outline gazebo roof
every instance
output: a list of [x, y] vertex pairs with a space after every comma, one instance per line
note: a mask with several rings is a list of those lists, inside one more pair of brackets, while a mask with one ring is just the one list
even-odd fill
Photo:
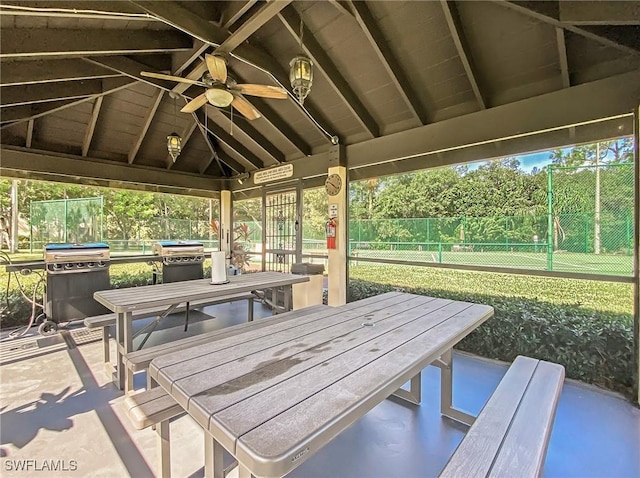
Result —
[[[507, 155], [633, 133], [631, 111], [640, 103], [640, 2], [380, 1], [179, 1], [172, 2], [6, 1], [0, 7], [0, 107], [1, 175], [211, 196], [213, 191], [231, 187], [240, 198], [255, 194], [252, 178], [241, 185], [233, 178], [284, 163], [294, 163], [294, 178], [304, 178], [309, 186], [319, 184], [338, 151], [343, 152], [354, 179]], [[252, 122], [228, 108], [203, 107], [193, 115], [178, 112], [186, 100], [202, 94], [202, 87], [142, 77], [140, 71], [153, 71], [199, 79], [204, 71], [204, 53], [224, 54], [230, 73], [239, 82], [289, 86], [289, 61], [301, 51], [300, 27], [303, 24], [302, 48], [315, 64], [314, 84], [303, 108], [292, 98], [281, 100], [246, 97], [262, 116]], [[183, 138], [183, 151], [174, 164], [167, 152], [166, 136], [176, 130]], [[331, 137], [337, 136], [340, 146], [332, 144]]]

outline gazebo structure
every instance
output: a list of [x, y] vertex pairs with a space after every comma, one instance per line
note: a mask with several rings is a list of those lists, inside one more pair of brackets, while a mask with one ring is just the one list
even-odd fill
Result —
[[[337, 226], [337, 248], [329, 251], [329, 302], [337, 305], [346, 301], [348, 190], [349, 181], [635, 135], [636, 219], [638, 210], [638, 144], [640, 117], [640, 1], [558, 1], [536, 2], [494, 1], [255, 1], [4, 1], [0, 7], [0, 176], [220, 198], [222, 249], [230, 249], [233, 201], [262, 196], [264, 221], [269, 219], [268, 197], [285, 190], [299, 219], [302, 189], [326, 185]], [[639, 224], [635, 220], [634, 275], [627, 280], [635, 285], [635, 378], [638, 383], [639, 310], [638, 257]], [[313, 81], [302, 85], [307, 91], [292, 93], [295, 59], [305, 58], [313, 70]], [[228, 79], [213, 78], [206, 59], [216, 57], [225, 63]], [[277, 252], [298, 260], [301, 250], [296, 246]], [[179, 149], [167, 150], [172, 132], [180, 136]], [[179, 110], [198, 97], [197, 108], [185, 113]], [[253, 90], [245, 85], [268, 85]], [[173, 82], [167, 75], [185, 79]]]

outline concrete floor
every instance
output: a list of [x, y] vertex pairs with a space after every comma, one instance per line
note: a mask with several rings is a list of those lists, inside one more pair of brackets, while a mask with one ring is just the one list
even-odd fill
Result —
[[[93, 342], [71, 347], [60, 338], [44, 339], [32, 336], [11, 341], [5, 339], [0, 342], [0, 471], [1, 476], [44, 476], [141, 477], [153, 476], [157, 469], [158, 436], [151, 430], [134, 430], [123, 411], [123, 395], [110, 382], [103, 371], [101, 343]], [[410, 407], [390, 400], [383, 402], [292, 473], [291, 477], [346, 477], [371, 478], [436, 476], [463, 437], [466, 427], [439, 416], [439, 370], [429, 366], [423, 373], [423, 405]], [[640, 477], [640, 410], [619, 396], [567, 380], [561, 398], [544, 471], [544, 477]], [[455, 354], [454, 397], [456, 405], [474, 413], [480, 410], [506, 371], [506, 365], [463, 354]], [[187, 416], [171, 422], [173, 477], [203, 477], [203, 431]], [[244, 302], [211, 307], [191, 317], [188, 334], [241, 322], [246, 318], [246, 306]], [[151, 344], [184, 336], [182, 319], [175, 317], [167, 320], [147, 343]], [[95, 338], [83, 329], [72, 329], [69, 335], [79, 344]], [[256, 305], [256, 318], [269, 314], [260, 305]], [[136, 387], [144, 386], [145, 374], [137, 374]]]

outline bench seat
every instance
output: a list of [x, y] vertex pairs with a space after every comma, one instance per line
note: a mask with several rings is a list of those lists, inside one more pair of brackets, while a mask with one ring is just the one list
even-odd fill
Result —
[[[110, 364], [109, 333], [109, 327], [116, 324], [116, 313], [108, 313], [106, 314], [84, 318], [84, 324], [89, 329], [102, 328], [103, 353], [105, 365], [109, 370]], [[248, 321], [253, 321], [253, 304], [255, 297], [252, 293], [246, 293], [231, 294], [213, 299], [206, 299], [189, 303], [189, 309], [214, 305], [242, 300], [248, 300]], [[165, 312], [166, 307], [156, 307], [154, 308], [142, 309], [132, 312], [132, 320], [135, 320], [157, 316]], [[187, 309], [184, 305], [175, 309], [171, 314], [183, 312]]]
[[440, 478], [469, 477], [536, 477], [541, 474], [554, 420], [556, 410], [564, 379], [564, 366], [522, 356], [518, 356], [509, 369], [441, 473]]
[[143, 429], [149, 427], [157, 426], [156, 430], [160, 438], [159, 462], [159, 477], [164, 478], [168, 478], [171, 476], [170, 453], [170, 427], [169, 420], [185, 413], [184, 409], [160, 387], [158, 387], [128, 396], [125, 400], [125, 409], [132, 423], [136, 429]]
[[[170, 477], [170, 440], [169, 421], [187, 412], [162, 388], [157, 386], [153, 387], [148, 383], [148, 389], [126, 397], [124, 401], [126, 412], [134, 427], [139, 430], [149, 427], [155, 427], [160, 439], [160, 477], [165, 478]], [[280, 322], [288, 320], [294, 320], [300, 316], [300, 310], [281, 314], [271, 320], [262, 322], [240, 324], [223, 329], [155, 346], [129, 353], [124, 356], [125, 365], [135, 371], [146, 369], [153, 358], [172, 352], [183, 350], [189, 347], [205, 343], [237, 333], [237, 331], [250, 326], [254, 329], [263, 327], [271, 324], [275, 321]], [[303, 309], [305, 314], [327, 309], [327, 305], [317, 305]]]
[[[203, 344], [237, 334], [239, 330], [250, 327], [254, 330], [273, 323], [273, 320], [281, 321], [293, 319], [299, 315], [299, 311], [292, 311], [287, 313], [279, 314], [276, 318], [269, 321], [253, 323], [244, 323], [218, 330], [201, 334], [146, 348], [126, 354], [123, 359], [125, 366], [134, 372], [144, 371], [148, 369], [150, 363], [154, 358], [191, 347]], [[329, 308], [325, 305], [315, 305], [304, 309], [305, 313], [311, 313]]]

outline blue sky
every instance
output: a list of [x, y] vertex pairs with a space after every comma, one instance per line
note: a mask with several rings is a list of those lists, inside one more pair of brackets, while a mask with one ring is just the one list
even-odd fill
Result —
[[[543, 151], [540, 152], [516, 156], [515, 157], [520, 163], [520, 169], [529, 173], [535, 167], [542, 169], [552, 162], [550, 158], [552, 151]], [[473, 163], [467, 163], [469, 170], [475, 170], [481, 165], [487, 163], [487, 161], [481, 161]]]

